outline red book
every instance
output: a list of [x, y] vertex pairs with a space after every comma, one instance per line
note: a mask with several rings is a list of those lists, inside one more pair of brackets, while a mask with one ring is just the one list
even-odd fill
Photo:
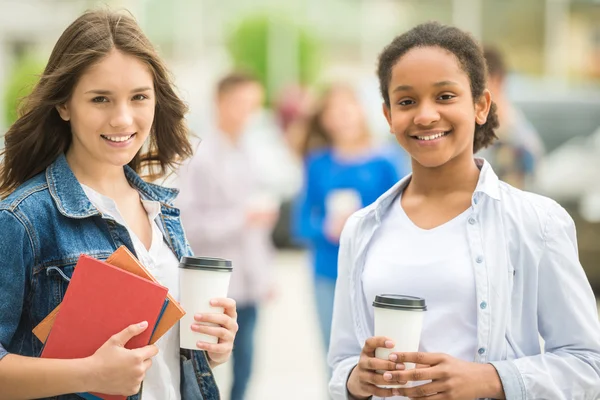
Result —
[[[42, 358], [65, 359], [85, 358], [92, 355], [113, 335], [121, 331], [131, 324], [147, 321], [149, 326], [143, 333], [131, 339], [125, 347], [129, 349], [139, 348], [149, 344], [152, 334], [165, 305], [168, 289], [154, 282], [150, 281], [86, 255], [81, 255], [77, 264], [55, 321], [42, 352]], [[102, 399], [119, 400], [127, 397], [94, 394]]]

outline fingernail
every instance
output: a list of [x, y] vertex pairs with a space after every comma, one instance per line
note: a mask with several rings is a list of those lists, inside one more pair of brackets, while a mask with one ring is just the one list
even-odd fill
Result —
[[389, 355], [389, 360], [394, 361], [398, 360], [397, 359], [397, 355], [393, 353]]
[[218, 301], [214, 299], [210, 301], [210, 304], [213, 305], [217, 305], [218, 303]]
[[148, 322], [146, 321], [142, 321], [144, 322], [139, 323], [139, 327], [142, 328], [146, 328], [148, 326]]
[[386, 340], [385, 345], [387, 348], [391, 348], [394, 347], [394, 343], [391, 341], [387, 341]]
[[405, 369], [405, 365], [403, 364], [396, 364], [396, 369], [399, 370], [403, 370]]
[[393, 389], [392, 392], [393, 395], [395, 396], [399, 396], [400, 394], [400, 393], [397, 389]]
[[196, 314], [194, 317], [195, 319], [199, 321], [200, 320], [201, 320], [203, 316], [200, 314]]
[[197, 342], [197, 347], [199, 348], [203, 348], [205, 347], [205, 343], [200, 341]]
[[384, 373], [384, 375], [383, 376], [385, 380], [390, 380], [392, 379], [392, 375], [389, 373]]

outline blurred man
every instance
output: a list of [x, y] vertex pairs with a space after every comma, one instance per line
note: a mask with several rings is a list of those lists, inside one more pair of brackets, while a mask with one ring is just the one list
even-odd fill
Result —
[[230, 400], [242, 400], [251, 374], [257, 306], [271, 294], [272, 284], [269, 268], [272, 252], [270, 234], [277, 217], [277, 205], [261, 194], [249, 153], [242, 140], [248, 121], [261, 106], [263, 99], [263, 89], [256, 79], [245, 74], [235, 73], [225, 77], [218, 83], [216, 97], [216, 120], [214, 132], [203, 135], [204, 139], [191, 160], [181, 168], [178, 179], [178, 185], [181, 190], [178, 203], [189, 242], [195, 255], [230, 259], [234, 265], [228, 295], [237, 301], [238, 322], [239, 328], [234, 344], [233, 359], [234, 377]]
[[484, 54], [488, 68], [488, 87], [492, 94], [492, 98], [497, 107], [500, 122], [500, 126], [496, 133], [499, 139], [494, 145], [479, 152], [479, 155], [487, 159], [502, 180], [518, 188], [529, 188], [537, 164], [544, 152], [544, 147], [539, 135], [531, 124], [525, 117], [522, 112], [515, 107], [506, 96], [505, 89], [505, 80], [507, 71], [503, 56], [498, 49], [487, 45], [484, 49]]

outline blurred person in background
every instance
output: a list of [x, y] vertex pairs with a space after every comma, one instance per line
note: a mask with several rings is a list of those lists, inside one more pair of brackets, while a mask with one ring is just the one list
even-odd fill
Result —
[[538, 133], [522, 112], [511, 102], [506, 93], [506, 81], [507, 69], [505, 60], [500, 50], [492, 46], [484, 46], [484, 53], [488, 74], [488, 87], [497, 106], [497, 111], [500, 125], [496, 132], [498, 139], [494, 144], [477, 154], [490, 162], [500, 179], [514, 186], [522, 189], [530, 187], [537, 165], [544, 153], [543, 143]]
[[260, 191], [259, 181], [251, 155], [242, 139], [250, 119], [260, 108], [265, 94], [262, 87], [254, 77], [243, 73], [232, 73], [219, 80], [216, 92], [216, 117], [214, 132], [206, 134], [191, 160], [180, 169], [177, 184], [181, 191], [178, 202], [183, 220], [186, 224], [186, 235], [195, 254], [232, 260], [233, 268], [228, 295], [237, 301], [237, 321], [239, 328], [233, 351], [233, 384], [231, 390], [231, 400], [240, 400], [244, 398], [251, 374], [253, 358], [254, 336], [259, 304], [271, 296], [273, 289], [271, 269], [272, 257], [271, 231], [277, 218], [278, 207], [268, 195]]
[[294, 206], [293, 229], [295, 236], [308, 244], [312, 253], [315, 298], [322, 338], [325, 348], [329, 347], [334, 294], [337, 275], [337, 261], [340, 235], [347, 218], [354, 212], [374, 201], [398, 180], [397, 168], [373, 146], [363, 111], [352, 88], [341, 85], [334, 85], [325, 92], [316, 110], [309, 120], [302, 148], [305, 161], [304, 185]]

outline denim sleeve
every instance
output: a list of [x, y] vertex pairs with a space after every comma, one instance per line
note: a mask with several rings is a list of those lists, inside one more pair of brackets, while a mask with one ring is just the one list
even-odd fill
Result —
[[26, 284], [29, 275], [28, 268], [33, 262], [33, 249], [29, 234], [22, 220], [9, 210], [0, 210], [0, 226], [2, 230], [2, 240], [0, 240], [0, 345], [0, 360], [8, 354], [7, 350], [12, 340], [22, 315], [25, 296]]

